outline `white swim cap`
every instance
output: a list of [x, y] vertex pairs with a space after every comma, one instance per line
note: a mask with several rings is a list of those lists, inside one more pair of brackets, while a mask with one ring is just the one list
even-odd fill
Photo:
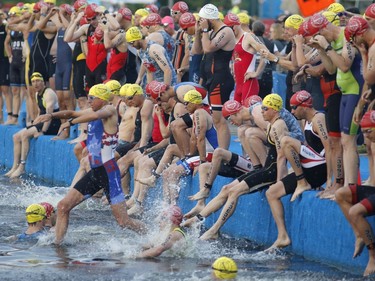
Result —
[[219, 13], [218, 9], [215, 5], [211, 4], [206, 4], [206, 5], [202, 7], [199, 13], [199, 15], [201, 18], [208, 19], [219, 19]]

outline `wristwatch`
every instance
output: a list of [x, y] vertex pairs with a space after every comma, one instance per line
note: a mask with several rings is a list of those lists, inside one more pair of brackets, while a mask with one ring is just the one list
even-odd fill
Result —
[[333, 48], [330, 44], [325, 48], [325, 52], [328, 52], [329, 50], [333, 50]]
[[202, 31], [205, 33], [208, 33], [208, 29], [206, 28], [205, 27]]
[[274, 60], [273, 61], [277, 64], [279, 62], [280, 58], [276, 56]]

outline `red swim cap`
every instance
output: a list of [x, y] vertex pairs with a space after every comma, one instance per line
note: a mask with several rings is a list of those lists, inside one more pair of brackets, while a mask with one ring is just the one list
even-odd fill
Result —
[[262, 102], [262, 98], [260, 96], [256, 95], [253, 95], [245, 99], [244, 103], [243, 101], [243, 106], [248, 107], [249, 107], [259, 102]]
[[184, 1], [180, 1], [178, 2], [177, 2], [173, 5], [171, 10], [174, 11], [178, 11], [182, 13], [188, 12], [189, 8], [187, 4], [188, 3], [182, 2]]
[[182, 14], [179, 20], [179, 24], [182, 29], [187, 29], [187, 28], [195, 25], [196, 21], [196, 20], [193, 14], [188, 12]]
[[366, 8], [364, 15], [366, 15], [364, 16], [371, 19], [375, 19], [375, 3], [374, 3], [370, 5]]
[[367, 111], [362, 118], [361, 122], [360, 123], [361, 128], [374, 128], [375, 126], [375, 110], [370, 110], [372, 111]]
[[312, 102], [312, 98], [310, 93], [304, 90], [296, 92], [291, 98], [290, 101], [290, 105], [300, 106], [305, 107], [311, 107], [313, 106]]
[[222, 110], [222, 114], [224, 118], [226, 118], [238, 112], [242, 109], [242, 105], [237, 101], [233, 100], [228, 100], [228, 101], [224, 103]]
[[237, 15], [232, 13], [228, 13], [225, 17], [223, 22], [224, 22], [225, 25], [230, 26], [240, 25], [241, 24], [239, 19]]
[[162, 20], [159, 14], [153, 13], [149, 14], [141, 23], [142, 26], [151, 26], [162, 25]]
[[369, 27], [369, 25], [367, 21], [362, 17], [358, 16], [354, 16], [352, 17], [351, 17], [347, 24], [345, 28], [345, 37], [348, 42], [350, 42], [354, 36], [358, 35], [362, 35]]
[[160, 95], [162, 93], [166, 91], [167, 87], [167, 86], [165, 83], [154, 80], [147, 84], [145, 90], [147, 95], [151, 96], [152, 98], [157, 99]]
[[46, 217], [49, 218], [55, 210], [53, 206], [50, 203], [44, 202], [38, 204], [41, 205], [44, 207], [44, 208], [46, 212]]
[[130, 9], [128, 8], [122, 8], [118, 10], [118, 13], [121, 14], [123, 19], [130, 21], [132, 20], [132, 13]]

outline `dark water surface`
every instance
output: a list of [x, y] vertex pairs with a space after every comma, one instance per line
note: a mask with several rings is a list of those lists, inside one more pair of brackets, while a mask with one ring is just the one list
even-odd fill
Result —
[[162, 240], [161, 235], [152, 220], [159, 214], [156, 205], [144, 219], [150, 226], [150, 233], [143, 237], [131, 231], [120, 229], [115, 222], [107, 206], [102, 205], [100, 200], [88, 200], [72, 211], [68, 233], [63, 245], [59, 247], [53, 245], [53, 233], [42, 237], [37, 244], [32, 244], [8, 241], [10, 236], [22, 233], [27, 228], [24, 216], [25, 209], [29, 204], [47, 201], [56, 206], [57, 202], [62, 199], [68, 189], [63, 187], [48, 187], [29, 181], [10, 181], [0, 175], [0, 280], [137, 280], [211, 280], [211, 264], [219, 256], [226, 255], [234, 259], [239, 267], [238, 280], [314, 280], [318, 281], [331, 280], [362, 280], [360, 271], [352, 274], [287, 253], [270, 254], [262, 253], [262, 248], [246, 240], [241, 240], [225, 237], [215, 242], [200, 241], [196, 232], [189, 233], [186, 243], [170, 251], [155, 259], [135, 259], [134, 256], [140, 251], [143, 244]]

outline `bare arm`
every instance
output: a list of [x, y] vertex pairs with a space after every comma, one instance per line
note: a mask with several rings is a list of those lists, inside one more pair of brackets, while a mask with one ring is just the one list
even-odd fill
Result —
[[164, 243], [144, 251], [137, 256], [139, 258], [148, 258], [160, 256], [162, 253], [171, 248], [178, 241], [182, 239], [183, 239], [183, 235], [177, 231], [173, 231], [168, 237]]
[[327, 169], [327, 175], [330, 175], [330, 171], [332, 170], [330, 147], [328, 136], [328, 132], [326, 126], [325, 115], [321, 113], [315, 115], [314, 119], [313, 128], [314, 132], [317, 132], [323, 145], [325, 150], [325, 154]]
[[207, 126], [207, 117], [206, 113], [203, 109], [199, 109], [194, 112], [194, 121], [195, 119], [194, 125], [192, 130], [196, 135], [197, 143], [197, 147], [201, 162], [202, 161], [206, 161], [206, 133], [208, 129]]
[[279, 181], [287, 174], [286, 159], [286, 158], [281, 148], [281, 141], [282, 137], [288, 135], [288, 130], [283, 120], [277, 120], [271, 125], [272, 127], [271, 128], [270, 135], [275, 144], [277, 151], [277, 181]]
[[38, 23], [37, 21], [36, 27], [42, 31], [43, 32], [53, 34], [57, 32], [57, 28], [56, 25], [51, 23], [50, 21], [51, 17], [55, 15], [57, 11], [56, 9], [51, 9], [45, 17], [43, 16], [42, 15], [40, 19]]
[[167, 125], [165, 125], [164, 121], [162, 115], [163, 117], [163, 112], [158, 104], [154, 105], [154, 115], [155, 113], [157, 117], [159, 122], [159, 126], [161, 134], [164, 139], [169, 138], [171, 131], [170, 133], [169, 126]]
[[163, 47], [159, 45], [155, 44], [150, 47], [150, 55], [157, 63], [159, 67], [163, 70], [164, 76], [164, 83], [171, 85], [172, 79], [172, 70], [169, 65], [166, 57], [165, 56], [165, 51]]
[[213, 52], [214, 52], [223, 48], [228, 42], [236, 40], [235, 39], [235, 38], [232, 30], [228, 28], [224, 28], [216, 35], [214, 39], [210, 40], [209, 37], [210, 33], [206, 32], [202, 32], [202, 45], [204, 52], [208, 53]]
[[153, 105], [151, 101], [147, 100], [145, 100], [143, 106], [141, 110], [141, 117], [142, 123], [141, 134], [140, 147], [145, 146], [148, 142], [151, 137], [153, 125], [153, 120], [152, 115]]

